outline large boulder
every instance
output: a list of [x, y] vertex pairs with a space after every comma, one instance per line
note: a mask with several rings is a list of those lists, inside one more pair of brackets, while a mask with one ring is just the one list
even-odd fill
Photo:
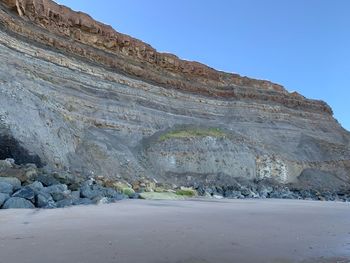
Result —
[[8, 194], [0, 193], [0, 208], [9, 197], [9, 195]]
[[0, 193], [9, 194], [11, 195], [13, 192], [13, 186], [11, 184], [4, 182], [0, 182]]
[[10, 184], [13, 186], [14, 191], [19, 190], [21, 187], [21, 181], [15, 177], [0, 177], [0, 183], [3, 182]]
[[55, 178], [51, 175], [49, 174], [40, 174], [34, 177], [34, 178], [36, 181], [40, 182], [45, 186], [50, 186], [60, 184], [60, 182]]
[[63, 184], [56, 184], [58, 185], [53, 185], [48, 187], [44, 189], [45, 192], [50, 194], [55, 202], [60, 201], [69, 198], [70, 196], [71, 191], [69, 190], [68, 189], [67, 185]]
[[7, 199], [3, 205], [2, 208], [5, 209], [28, 209], [35, 208], [35, 206], [29, 201], [23, 198], [17, 197], [12, 197], [8, 199]]
[[53, 178], [55, 178], [58, 182], [62, 184], [66, 184], [70, 190], [74, 191], [78, 190], [81, 184], [83, 183], [84, 179], [80, 176], [71, 174], [71, 173], [64, 172], [56, 173], [58, 172], [52, 174]]
[[55, 202], [50, 194], [49, 194], [45, 192], [40, 192], [36, 195], [35, 202], [36, 207], [41, 208], [55, 208], [56, 206]]
[[100, 185], [90, 181], [87, 181], [82, 184], [80, 191], [81, 191], [81, 197], [84, 198], [88, 198], [94, 200], [100, 199], [104, 197], [105, 197], [111, 200], [121, 200], [127, 198], [127, 196], [118, 192], [114, 188], [104, 187]]
[[43, 191], [44, 187], [42, 183], [37, 181], [36, 181], [31, 184], [27, 186], [30, 187], [36, 194], [42, 191]]
[[122, 193], [120, 193], [114, 189], [112, 188], [102, 188], [101, 191], [103, 194], [103, 196], [108, 198], [109, 199], [116, 200], [120, 200], [128, 198], [128, 196]]
[[67, 185], [63, 184], [57, 184], [55, 185], [54, 185], [44, 188], [44, 191], [51, 194], [51, 193], [60, 192], [68, 191], [68, 189]]
[[99, 187], [93, 184], [93, 182], [89, 181], [87, 181], [83, 183], [80, 190], [81, 196], [83, 198], [93, 199], [99, 197], [103, 197], [104, 195], [104, 194], [103, 190]]
[[29, 186], [25, 186], [13, 194], [12, 197], [18, 197], [26, 199], [32, 202], [34, 202], [35, 194], [34, 190], [30, 187]]

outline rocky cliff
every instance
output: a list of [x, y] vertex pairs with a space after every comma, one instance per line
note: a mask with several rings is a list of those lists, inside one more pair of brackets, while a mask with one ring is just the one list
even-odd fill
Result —
[[280, 85], [269, 82], [218, 71], [196, 62], [184, 61], [173, 55], [158, 52], [149, 45], [133, 38], [119, 33], [109, 26], [100, 23], [83, 13], [77, 12], [48, 0], [0, 0], [0, 54], [2, 65], [0, 72], [0, 160], [11, 156], [18, 163], [33, 162], [48, 169], [69, 171], [74, 174], [120, 178], [130, 181], [143, 177], [180, 185], [213, 184], [229, 184], [234, 178], [257, 179], [272, 178], [282, 183], [297, 183], [306, 171], [312, 171], [320, 176], [331, 175], [346, 184], [350, 182], [350, 134], [333, 118], [331, 109], [325, 102], [307, 99], [298, 93], [290, 93]]

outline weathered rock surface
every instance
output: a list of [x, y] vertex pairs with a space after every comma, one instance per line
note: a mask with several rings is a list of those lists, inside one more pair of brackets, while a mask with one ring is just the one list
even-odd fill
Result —
[[35, 194], [34, 190], [30, 187], [29, 186], [25, 186], [13, 194], [12, 197], [18, 197], [26, 199], [30, 201], [34, 202]]
[[0, 182], [0, 193], [8, 194], [12, 194], [13, 192], [13, 186], [11, 184], [4, 182]]
[[[164, 199], [183, 200], [197, 197], [243, 199], [248, 198], [268, 198], [301, 199], [331, 201], [343, 201], [350, 202], [350, 189], [346, 183], [332, 174], [313, 169], [305, 169], [296, 182], [286, 184], [272, 179], [258, 179], [250, 180], [244, 177], [233, 178], [227, 179], [227, 175], [218, 175], [212, 183], [201, 180], [193, 181], [194, 188], [160, 183], [155, 180], [150, 180], [144, 177], [140, 178], [131, 185], [124, 181], [108, 179], [100, 176], [95, 179], [91, 178], [85, 181], [80, 177], [67, 172], [60, 176], [57, 172], [48, 175], [46, 168], [36, 168], [34, 173], [39, 175], [33, 183], [31, 175], [22, 183], [16, 178], [0, 177], [0, 208], [42, 208], [47, 209], [68, 207], [74, 205], [84, 205], [112, 203], [124, 199], [130, 198], [153, 199], [160, 200]], [[48, 182], [47, 178], [57, 178], [61, 178], [61, 183], [44, 186], [43, 182]], [[30, 164], [19, 165], [13, 164], [12, 169], [26, 171]]]
[[35, 202], [36, 207], [41, 208], [55, 208], [56, 206], [56, 205], [51, 195], [45, 192], [40, 192], [36, 195], [36, 199]]
[[9, 197], [9, 195], [8, 194], [0, 193], [0, 208]]
[[[47, 169], [43, 168], [34, 168], [34, 164], [25, 164], [21, 165], [13, 164], [11, 167], [16, 174], [25, 174], [29, 166], [33, 168], [32, 172], [36, 174], [34, 183], [31, 174], [27, 174], [27, 177], [21, 177], [23, 182], [16, 178], [10, 177], [0, 177], [0, 208], [6, 209], [15, 208], [43, 208], [47, 209], [56, 208], [61, 208], [73, 205], [84, 205], [106, 203], [111, 203], [120, 200], [134, 197], [123, 194], [122, 190], [117, 190], [106, 186], [105, 182], [100, 180], [98, 184], [94, 178], [86, 181], [81, 177], [77, 176], [67, 172], [60, 174], [56, 172], [52, 173], [48, 173]], [[55, 178], [59, 178], [61, 183], [55, 183]], [[49, 182], [54, 184], [45, 185]]]
[[9, 177], [0, 177], [0, 183], [6, 183], [12, 185], [13, 189], [13, 190], [17, 190], [21, 188], [21, 183], [17, 178]]
[[8, 199], [7, 199], [3, 205], [2, 208], [5, 209], [27, 209], [34, 208], [34, 205], [29, 201], [23, 198], [17, 197], [12, 197]]
[[[206, 188], [215, 185], [219, 187], [235, 185], [235, 178], [254, 180], [273, 179], [282, 184], [305, 184], [305, 177], [311, 180], [303, 171], [319, 171], [319, 176], [335, 177], [345, 184], [335, 184], [339, 188], [347, 187], [350, 179], [350, 135], [333, 117], [331, 108], [322, 101], [309, 100], [296, 93], [289, 93], [282, 86], [266, 81], [254, 80], [234, 74], [220, 72], [198, 63], [181, 60], [173, 55], [159, 53], [147, 44], [115, 31], [110, 27], [95, 21], [87, 15], [56, 4], [49, 0], [0, 0], [0, 58], [4, 66], [0, 70], [0, 159], [14, 158], [18, 164], [32, 163], [50, 170], [67, 171], [77, 176], [120, 178], [130, 182], [146, 177], [171, 184]], [[64, 175], [38, 180], [41, 176], [32, 166], [20, 173], [7, 162], [0, 171], [0, 176], [17, 177], [22, 183], [29, 178], [40, 181], [46, 186], [54, 185], [67, 179]], [[254, 190], [234, 189], [222, 192], [234, 196], [255, 196]], [[92, 195], [96, 189], [88, 188], [81, 193], [83, 197]], [[264, 195], [269, 195], [268, 189], [260, 189]]]

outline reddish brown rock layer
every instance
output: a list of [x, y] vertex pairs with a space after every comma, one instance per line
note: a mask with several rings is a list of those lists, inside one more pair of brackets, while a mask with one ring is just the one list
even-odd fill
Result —
[[[197, 62], [191, 62], [180, 59], [174, 55], [156, 52], [151, 46], [129, 36], [116, 32], [112, 27], [93, 20], [89, 15], [79, 12], [75, 12], [50, 0], [0, 0], [12, 10], [12, 14], [0, 13], [0, 20], [7, 29], [20, 34], [33, 40], [66, 52], [72, 53], [111, 68], [116, 69], [130, 75], [138, 77], [145, 81], [153, 82], [166, 87], [173, 88], [195, 93], [223, 98], [260, 100], [258, 101], [278, 103], [288, 107], [311, 111], [324, 112], [332, 114], [332, 110], [325, 102], [308, 100], [296, 93], [289, 94], [282, 86], [268, 81], [252, 79], [233, 74], [217, 71]], [[17, 19], [18, 15], [24, 19]]]

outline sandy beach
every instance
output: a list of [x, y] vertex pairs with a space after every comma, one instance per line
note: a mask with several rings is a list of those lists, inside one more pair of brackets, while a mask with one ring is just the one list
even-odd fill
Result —
[[129, 200], [107, 205], [78, 207], [50, 210], [1, 210], [0, 215], [0, 263], [39, 263], [44, 262], [57, 263], [62, 262], [87, 263], [160, 262], [188, 263], [245, 262], [350, 262], [350, 203], [345, 203], [287, 200], [202, 200], [180, 201], [154, 201]]

